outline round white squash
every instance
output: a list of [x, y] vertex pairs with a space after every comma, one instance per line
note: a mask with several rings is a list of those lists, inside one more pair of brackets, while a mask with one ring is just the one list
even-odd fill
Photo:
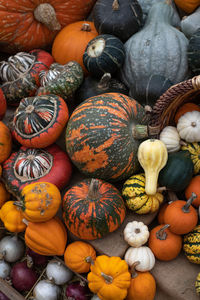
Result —
[[167, 126], [161, 131], [159, 139], [165, 144], [168, 152], [175, 152], [179, 151], [181, 146], [180, 143], [180, 136], [176, 127], [172, 126]]
[[198, 111], [192, 111], [186, 113], [179, 118], [177, 125], [177, 129], [181, 138], [185, 140], [187, 142], [193, 143], [194, 142], [200, 142], [200, 112]]
[[135, 248], [131, 247], [126, 251], [124, 259], [130, 267], [136, 262], [137, 262], [138, 260], [139, 264], [135, 266], [135, 269], [142, 272], [150, 271], [154, 266], [155, 264], [155, 257], [153, 253], [150, 248], [146, 246], [141, 246], [143, 247]]
[[130, 246], [135, 247], [139, 247], [146, 243], [149, 237], [149, 231], [147, 226], [142, 222], [133, 221], [128, 223], [127, 224], [124, 230], [124, 239]]

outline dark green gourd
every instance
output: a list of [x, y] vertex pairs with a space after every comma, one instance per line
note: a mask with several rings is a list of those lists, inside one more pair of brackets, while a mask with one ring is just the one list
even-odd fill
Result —
[[188, 58], [188, 62], [190, 70], [195, 74], [193, 75], [199, 75], [200, 73], [200, 27], [192, 36], [189, 41], [188, 49], [187, 52]]

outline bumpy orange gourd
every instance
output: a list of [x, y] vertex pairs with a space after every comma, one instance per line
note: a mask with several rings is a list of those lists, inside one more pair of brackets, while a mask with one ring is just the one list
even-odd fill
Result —
[[70, 243], [67, 247], [64, 254], [64, 260], [66, 265], [73, 271], [78, 273], [82, 273], [89, 272], [91, 264], [96, 258], [96, 252], [94, 248], [88, 243], [80, 241], [77, 241]]
[[1, 121], [0, 122], [0, 163], [4, 162], [9, 156], [11, 152], [12, 148], [12, 138], [11, 133], [8, 127]]
[[0, 208], [2, 207], [4, 203], [10, 199], [10, 194], [7, 190], [3, 182], [0, 182]]
[[185, 190], [185, 195], [188, 200], [189, 196], [190, 198], [193, 191], [197, 196], [197, 197], [192, 203], [193, 206], [198, 207], [200, 206], [200, 175], [196, 175], [198, 176], [194, 176]]
[[61, 64], [65, 64], [71, 61], [75, 61], [79, 63], [83, 69], [85, 73], [88, 73], [83, 63], [83, 55], [87, 45], [89, 41], [96, 37], [98, 33], [95, 28], [94, 23], [90, 21], [79, 21], [66, 26], [59, 32], [54, 40], [52, 48], [52, 56], [54, 57], [55, 61]]
[[182, 246], [182, 237], [179, 235], [172, 233], [169, 228], [168, 230], [169, 225], [168, 224], [166, 225], [162, 224], [153, 228], [150, 232], [148, 243], [149, 246], [152, 251], [157, 259], [164, 261], [169, 261], [177, 257], [181, 250]]
[[23, 188], [21, 192], [20, 201], [15, 202], [22, 210], [25, 219], [32, 222], [43, 222], [49, 220], [55, 216], [59, 208], [61, 201], [61, 195], [59, 190], [54, 184], [46, 182], [36, 182], [28, 185]]
[[184, 11], [188, 13], [189, 14], [191, 14], [200, 4], [200, 0], [175, 0], [176, 5]]
[[131, 276], [128, 269], [128, 265], [125, 260], [123, 260], [119, 257], [111, 257], [104, 255], [99, 255], [96, 259], [93, 265], [91, 265], [91, 272], [87, 275], [89, 289], [94, 293], [97, 294], [100, 299], [109, 300], [124, 300], [127, 294], [127, 289], [129, 288], [131, 280]]
[[38, 223], [28, 222], [27, 221], [28, 224], [25, 233], [25, 241], [27, 246], [35, 252], [42, 255], [46, 255], [49, 256], [58, 255], [60, 256], [64, 254], [65, 249], [67, 241], [67, 233], [65, 227], [62, 222], [58, 217], [55, 217], [50, 220], [45, 222]]
[[0, 211], [0, 215], [1, 219], [4, 224], [4, 226], [8, 231], [18, 233], [18, 232], [22, 232], [25, 230], [26, 226], [26, 224], [22, 221], [23, 217], [22, 213], [20, 209], [14, 205], [14, 201], [8, 201], [4, 203]]

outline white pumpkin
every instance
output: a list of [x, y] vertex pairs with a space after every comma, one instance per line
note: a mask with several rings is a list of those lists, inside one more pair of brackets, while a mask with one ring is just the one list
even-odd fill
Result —
[[142, 222], [133, 221], [128, 223], [127, 224], [124, 230], [124, 239], [130, 246], [135, 247], [139, 247], [146, 243], [149, 237], [149, 231], [147, 226]]
[[175, 152], [179, 150], [180, 150], [181, 145], [180, 144], [181, 139], [176, 127], [172, 126], [167, 126], [161, 131], [159, 139], [165, 144], [168, 152]]
[[177, 125], [177, 129], [181, 138], [185, 140], [187, 142], [193, 143], [194, 142], [200, 142], [200, 112], [198, 111], [192, 111], [186, 113], [179, 118]]
[[142, 247], [135, 248], [131, 247], [126, 251], [124, 259], [130, 267], [136, 262], [137, 262], [138, 260], [139, 264], [135, 266], [135, 269], [142, 272], [150, 271], [154, 266], [155, 264], [155, 257], [153, 253], [150, 248], [146, 246], [142, 246]]

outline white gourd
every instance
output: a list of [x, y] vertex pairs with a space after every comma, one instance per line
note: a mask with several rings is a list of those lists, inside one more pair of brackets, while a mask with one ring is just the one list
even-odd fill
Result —
[[177, 129], [181, 138], [190, 143], [196, 142], [200, 142], [200, 112], [198, 111], [192, 111], [186, 113], [179, 118], [177, 125]]
[[167, 126], [161, 131], [159, 139], [165, 144], [168, 152], [176, 152], [180, 150], [181, 146], [180, 141], [181, 143], [181, 140], [178, 132], [176, 127], [172, 126]]
[[153, 253], [150, 248], [146, 246], [142, 246], [137, 248], [129, 247], [125, 254], [125, 256], [124, 258], [127, 263], [130, 267], [136, 262], [139, 261], [140, 263], [134, 268], [137, 270], [143, 272], [149, 271], [154, 267], [155, 263], [155, 257]]
[[124, 239], [130, 246], [135, 247], [139, 247], [146, 243], [149, 237], [149, 232], [148, 228], [143, 222], [133, 221], [128, 223], [124, 229]]

